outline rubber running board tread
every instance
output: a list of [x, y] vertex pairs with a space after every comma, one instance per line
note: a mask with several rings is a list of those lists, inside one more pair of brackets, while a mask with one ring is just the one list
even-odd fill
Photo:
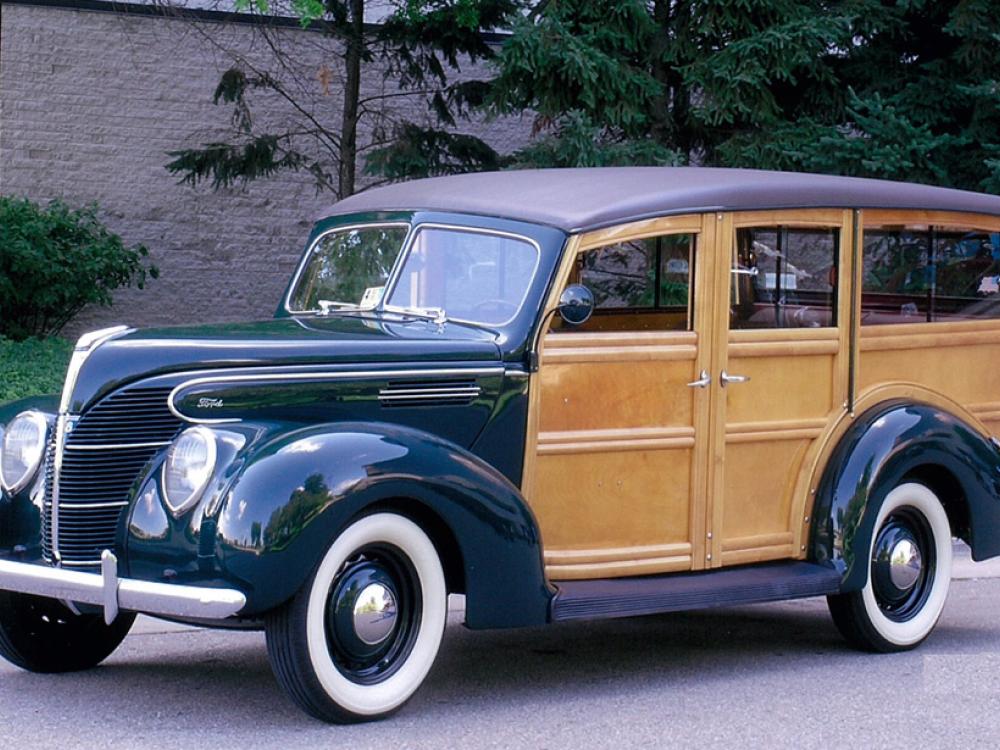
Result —
[[839, 593], [841, 575], [831, 568], [809, 563], [795, 561], [764, 564], [712, 571], [611, 579], [556, 582], [557, 592], [552, 601], [550, 618], [553, 622], [580, 619], [623, 617], [800, 598]]

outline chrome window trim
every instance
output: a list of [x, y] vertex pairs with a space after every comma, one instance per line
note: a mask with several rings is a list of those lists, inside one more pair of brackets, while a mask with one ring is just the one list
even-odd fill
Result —
[[[324, 238], [332, 234], [353, 231], [361, 229], [372, 229], [396, 227], [406, 227], [406, 233], [400, 246], [400, 251], [387, 278], [386, 289], [400, 260], [404, 255], [413, 231], [413, 225], [406, 221], [362, 223], [337, 226], [323, 232], [314, 239], [304, 254], [297, 267], [283, 302], [283, 310], [290, 315], [317, 314], [319, 309], [292, 310], [290, 306], [291, 297], [298, 285], [301, 276], [319, 244]], [[376, 309], [378, 305], [371, 307], [362, 307], [357, 309], [366, 310]]]
[[199, 377], [187, 380], [174, 387], [167, 398], [167, 406], [172, 414], [185, 422], [204, 425], [237, 423], [242, 421], [241, 417], [221, 418], [199, 418], [187, 416], [180, 412], [174, 403], [179, 392], [187, 388], [208, 384], [216, 384], [241, 383], [259, 381], [268, 382], [297, 381], [334, 381], [347, 379], [364, 380], [397, 378], [475, 376], [503, 375], [506, 369], [501, 365], [493, 367], [433, 369], [379, 370], [318, 372], [242, 374]]
[[119, 325], [86, 333], [79, 338], [72, 354], [62, 392], [56, 423], [51, 496], [50, 520], [51, 548], [53, 562], [57, 566], [63, 565], [59, 546], [59, 512], [60, 478], [62, 468], [68, 424], [71, 420], [70, 409], [72, 398], [80, 372], [87, 359], [97, 348], [108, 341], [130, 333], [135, 329], [123, 325]]
[[477, 326], [502, 327], [509, 325], [522, 311], [532, 284], [537, 276], [542, 254], [540, 244], [535, 240], [527, 236], [507, 231], [453, 224], [428, 222], [413, 225], [391, 275], [387, 281], [386, 289], [382, 296], [382, 302], [375, 308], [399, 314], [405, 314], [405, 308], [388, 304], [388, 301], [396, 289], [402, 269], [421, 230], [427, 228], [493, 236], [521, 241], [533, 247], [535, 251], [535, 262], [528, 283], [513, 315], [501, 323], [491, 323], [448, 316], [448, 320], [460, 323], [466, 323]]

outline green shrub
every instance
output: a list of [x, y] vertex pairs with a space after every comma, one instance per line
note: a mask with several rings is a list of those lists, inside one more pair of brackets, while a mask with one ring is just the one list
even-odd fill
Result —
[[114, 289], [132, 286], [143, 287], [147, 278], [157, 278], [157, 267], [145, 263], [149, 252], [143, 245], [127, 248], [120, 237], [107, 229], [98, 219], [96, 205], [74, 210], [57, 199], [44, 208], [26, 199], [0, 196], [0, 336], [20, 340], [33, 336], [45, 337], [58, 333], [73, 316], [88, 304], [111, 306]]
[[72, 350], [71, 342], [59, 338], [39, 339], [31, 338], [17, 342], [0, 337], [0, 404], [29, 396], [60, 392]]

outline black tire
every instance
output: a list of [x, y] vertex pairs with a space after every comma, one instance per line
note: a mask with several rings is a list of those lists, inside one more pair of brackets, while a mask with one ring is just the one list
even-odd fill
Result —
[[104, 660], [117, 648], [128, 633], [135, 619], [135, 614], [122, 612], [110, 626], [105, 624], [102, 614], [75, 614], [57, 600], [10, 592], [0, 592], [0, 655], [13, 664], [28, 671], [43, 673], [59, 673], [90, 669]]
[[447, 617], [447, 591], [442, 567], [434, 545], [416, 523], [394, 513], [378, 513], [359, 519], [337, 537], [306, 584], [289, 603], [270, 614], [265, 623], [268, 654], [278, 682], [295, 703], [313, 717], [332, 723], [351, 723], [381, 719], [399, 710], [421, 685], [435, 660]]
[[879, 511], [869, 552], [868, 580], [862, 590], [828, 597], [828, 603], [835, 625], [848, 642], [861, 650], [886, 653], [904, 651], [916, 647], [931, 633], [943, 610], [951, 578], [952, 540], [947, 514], [936, 495], [926, 486], [918, 483], [903, 483], [888, 494]]

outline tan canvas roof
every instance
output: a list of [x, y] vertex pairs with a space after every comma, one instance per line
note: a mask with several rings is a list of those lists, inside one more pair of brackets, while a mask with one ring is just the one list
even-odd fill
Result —
[[478, 214], [544, 224], [568, 231], [581, 231], [648, 217], [713, 210], [723, 211], [761, 209], [838, 207], [862, 208], [934, 209], [1000, 215], [1000, 196], [899, 182], [810, 174], [712, 168], [614, 167], [608, 168], [525, 170], [468, 174], [410, 181], [369, 190], [334, 204], [321, 217], [367, 212], [422, 210]]

